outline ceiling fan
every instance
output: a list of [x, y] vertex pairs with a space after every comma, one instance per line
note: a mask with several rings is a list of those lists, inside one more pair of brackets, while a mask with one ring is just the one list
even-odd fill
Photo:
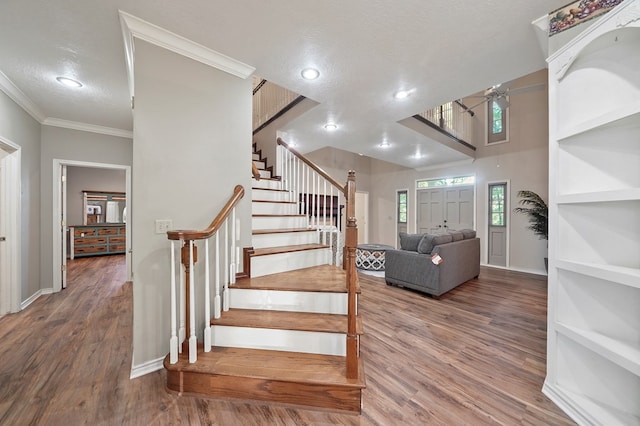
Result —
[[511, 85], [515, 82], [513, 80], [504, 83], [495, 85], [485, 90], [484, 95], [478, 96], [469, 96], [469, 98], [481, 98], [483, 100], [466, 109], [469, 111], [487, 102], [494, 101], [500, 108], [504, 109], [509, 106], [509, 101], [507, 97], [519, 94], [543, 89], [546, 85], [544, 83], [511, 89]]

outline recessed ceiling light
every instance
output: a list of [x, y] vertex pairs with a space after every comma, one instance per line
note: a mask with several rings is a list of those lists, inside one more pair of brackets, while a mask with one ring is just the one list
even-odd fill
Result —
[[410, 89], [412, 90], [402, 90], [398, 91], [393, 95], [395, 99], [400, 100], [405, 99], [411, 95], [414, 91], [414, 89]]
[[328, 131], [333, 131], [337, 129], [339, 127], [334, 123], [328, 123], [324, 125], [324, 128]]
[[307, 68], [302, 70], [301, 74], [303, 78], [309, 80], [313, 80], [319, 77], [320, 74], [318, 70], [313, 68]]
[[67, 87], [78, 88], [84, 86], [80, 82], [70, 78], [60, 76], [56, 78], [56, 80]]

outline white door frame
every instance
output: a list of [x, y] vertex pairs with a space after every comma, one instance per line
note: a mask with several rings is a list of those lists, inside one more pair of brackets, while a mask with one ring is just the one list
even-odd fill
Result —
[[[395, 248], [399, 248], [398, 243], [399, 235], [398, 222], [399, 224], [398, 205], [398, 193], [404, 191], [406, 192], [407, 196], [407, 217], [406, 228], [407, 228], [406, 232], [409, 233], [410, 231], [410, 226], [409, 215], [410, 211], [409, 206], [409, 198], [410, 192], [409, 188], [401, 188], [395, 190], [395, 195], [394, 193], [395, 199], [395, 239], [394, 246], [398, 246]], [[417, 195], [417, 188], [416, 193]]]
[[2, 158], [2, 175], [0, 179], [0, 213], [4, 219], [5, 231], [3, 236], [7, 238], [3, 243], [5, 249], [1, 251], [0, 266], [0, 292], [7, 296], [8, 302], [1, 309], [8, 309], [8, 312], [18, 312], [21, 308], [21, 147], [0, 135], [0, 147], [9, 154]]
[[[62, 240], [59, 223], [62, 212], [61, 187], [61, 165], [81, 167], [110, 169], [125, 170], [126, 182], [126, 199], [125, 204], [128, 219], [132, 217], [131, 212], [131, 166], [70, 160], [53, 159], [53, 208], [52, 212], [53, 224], [53, 291], [58, 292], [61, 290], [62, 280], [60, 272], [62, 267]], [[131, 246], [131, 230], [130, 221], [128, 220], [126, 228], [126, 258], [127, 280], [132, 281], [131, 258], [132, 253]]]
[[[474, 173], [464, 174], [466, 173], [462, 173], [458, 176], [474, 176], [474, 184], [468, 184], [465, 186], [473, 186], [473, 229], [478, 229], [478, 223], [479, 223], [477, 210], [478, 206], [478, 201], [477, 197], [478, 185], [477, 175]], [[438, 177], [432, 177], [416, 179], [414, 182], [414, 189], [413, 191], [415, 203], [414, 217], [412, 222], [414, 226], [414, 232], [417, 232], [418, 228], [417, 222], [418, 218], [418, 192], [421, 190], [427, 188], [418, 188], [418, 181], [430, 180], [443, 179], [449, 176], [440, 176]], [[446, 189], [447, 188], [456, 187], [454, 186], [441, 186], [440, 188]]]
[[[484, 209], [485, 213], [484, 230], [484, 242], [486, 240], [484, 265], [487, 265], [498, 268], [510, 268], [510, 233], [511, 217], [509, 214], [511, 209], [510, 179], [501, 179], [499, 180], [487, 181], [485, 185], [485, 194]], [[506, 266], [504, 267], [489, 264], [489, 252], [488, 248], [489, 240], [489, 220], [488, 216], [489, 208], [489, 191], [490, 185], [497, 184], [502, 184], [506, 183], [505, 194], [505, 215], [509, 215], [507, 218], [505, 230], [506, 232], [506, 242], [505, 246], [506, 254]]]

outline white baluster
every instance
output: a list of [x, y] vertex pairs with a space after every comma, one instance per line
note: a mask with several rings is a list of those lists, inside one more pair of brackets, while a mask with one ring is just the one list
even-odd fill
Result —
[[[182, 265], [182, 261], [180, 261], [179, 285], [180, 291], [180, 300], [179, 304], [180, 312], [180, 326], [178, 331], [179, 349], [178, 347], [179, 353], [183, 352], [182, 348], [182, 344], [186, 339], [186, 308], [186, 296], [185, 291], [187, 283], [185, 281], [185, 271]], [[182, 250], [180, 252], [182, 255]]]
[[195, 273], [194, 268], [194, 243], [191, 239], [189, 246], [190, 254], [189, 258], [190, 268], [189, 290], [190, 296], [189, 304], [190, 308], [190, 326], [189, 349], [189, 363], [195, 363], [197, 359], [197, 341], [195, 323], [195, 292], [194, 277]]
[[170, 349], [170, 363], [173, 364], [177, 363], [178, 359], [178, 337], [176, 333], [177, 323], [176, 302], [177, 304], [176, 295], [176, 282], [175, 275], [176, 277], [175, 258], [175, 242], [171, 240], [171, 294], [170, 298], [171, 302], [171, 326]]
[[215, 237], [215, 265], [216, 269], [215, 274], [215, 287], [214, 310], [214, 318], [218, 319], [221, 315], [221, 308], [220, 285], [220, 260], [219, 255], [220, 249], [219, 236], [219, 232], [216, 232]]
[[211, 344], [210, 307], [210, 270], [209, 247], [209, 239], [205, 239], [205, 316], [204, 339], [204, 352], [210, 352], [211, 348]]
[[231, 236], [232, 234], [231, 249], [230, 275], [230, 284], [235, 284], [236, 274], [236, 259], [235, 261], [236, 253], [236, 242], [235, 238], [236, 230], [236, 226], [235, 207], [232, 210], [232, 216], [231, 221], [232, 227]]
[[[333, 257], [334, 255], [334, 240], [333, 242], [334, 234], [332, 227], [331, 232], [329, 234], [329, 238], [330, 254], [329, 252], [330, 259], [329, 264], [337, 265], [337, 263]], [[334, 207], [334, 185], [331, 185], [330, 192], [330, 204], [331, 220], [331, 224], [333, 227], [333, 223], [334, 217], [333, 218]]]
[[225, 275], [223, 285], [223, 310], [228, 312], [229, 308], [229, 292], [228, 287], [230, 282], [229, 271], [230, 266], [229, 265], [229, 232], [228, 225], [229, 219], [227, 218], [224, 223], [225, 237], [224, 245], [225, 251], [225, 259], [224, 263]]

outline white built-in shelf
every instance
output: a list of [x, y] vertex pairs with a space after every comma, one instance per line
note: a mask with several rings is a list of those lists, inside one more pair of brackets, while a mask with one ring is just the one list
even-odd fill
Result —
[[558, 129], [558, 133], [556, 137], [557, 141], [560, 143], [564, 142], [575, 136], [601, 127], [623, 119], [633, 119], [640, 118], [640, 103], [636, 104], [626, 105], [620, 108], [605, 113], [573, 125], [569, 125], [565, 128]]
[[631, 345], [593, 331], [578, 328], [557, 322], [555, 327], [557, 332], [562, 334], [568, 337], [574, 341], [588, 348], [599, 355], [640, 377], [640, 348], [631, 346]]
[[640, 188], [628, 188], [624, 189], [581, 193], [569, 194], [565, 194], [557, 196], [557, 203], [560, 204], [588, 203], [609, 202], [630, 201], [640, 200]]
[[581, 415], [584, 416], [585, 412], [591, 414], [589, 419], [590, 423], [604, 425], [613, 425], [640, 426], [640, 418], [631, 414], [618, 410], [608, 405], [599, 403], [583, 395], [572, 391], [561, 385], [557, 385], [554, 390], [556, 394], [560, 394], [563, 399], [572, 401], [573, 405], [579, 405], [581, 409]]
[[639, 289], [640, 289], [640, 269], [612, 265], [610, 264], [601, 264], [586, 262], [563, 260], [556, 260], [556, 266], [561, 269], [590, 276]]

